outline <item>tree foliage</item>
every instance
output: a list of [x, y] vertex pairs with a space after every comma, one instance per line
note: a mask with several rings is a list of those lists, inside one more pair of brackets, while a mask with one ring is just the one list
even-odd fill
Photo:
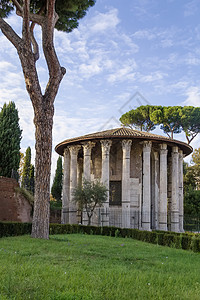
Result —
[[107, 198], [107, 188], [99, 181], [94, 181], [84, 180], [82, 185], [78, 185], [75, 189], [73, 194], [74, 198], [74, 200], [78, 205], [78, 206], [81, 211], [85, 210], [87, 214], [88, 218], [88, 225], [90, 225], [92, 216], [97, 205], [101, 207], [106, 200]]
[[62, 158], [63, 157], [59, 156], [57, 162], [57, 166], [54, 179], [53, 182], [53, 184], [51, 189], [51, 193], [54, 199], [56, 199], [57, 202], [61, 201], [62, 195], [62, 185], [63, 173], [62, 162]]
[[17, 110], [14, 102], [9, 102], [9, 104], [5, 103], [0, 113], [0, 176], [11, 177], [13, 171], [17, 172], [19, 168], [20, 158], [20, 143], [22, 136], [22, 130], [20, 129], [19, 122], [18, 110]]
[[24, 161], [22, 176], [22, 180], [21, 184], [22, 188], [24, 188], [33, 194], [34, 194], [34, 167], [31, 163], [31, 149], [29, 146], [26, 150]]
[[[57, 0], [51, 2], [55, 2], [55, 10], [58, 15], [58, 19], [55, 25], [55, 28], [62, 31], [69, 32], [78, 27], [78, 21], [85, 16], [87, 11], [89, 7], [93, 6], [95, 4], [95, 0]], [[21, 7], [23, 7], [23, 0], [14, 1], [6, 0], [0, 0], [0, 17], [7, 18], [13, 10], [17, 7], [17, 15], [21, 15]], [[46, 16], [47, 12], [47, 6], [49, 1], [45, 0], [30, 0], [30, 12], [35, 15]]]
[[[34, 210], [32, 226], [32, 237], [49, 239], [49, 213], [50, 191], [51, 151], [52, 153], [52, 133], [54, 109], [54, 102], [62, 79], [66, 72], [65, 68], [60, 65], [54, 46], [54, 29], [70, 32], [75, 28], [77, 28], [79, 20], [84, 17], [88, 9], [95, 4], [95, 0], [0, 0], [0, 28], [5, 37], [11, 42], [16, 49], [22, 66], [27, 91], [31, 99], [34, 111], [35, 136], [36, 140], [35, 173], [35, 183]], [[39, 80], [36, 63], [39, 58], [39, 45], [35, 35], [36, 23], [41, 29], [42, 44], [41, 44], [48, 71], [49, 78], [43, 93]], [[22, 18], [22, 29], [21, 36], [15, 32], [14, 28], [7, 23], [4, 18], [8, 17], [12, 12], [16, 12], [18, 17]]]
[[167, 135], [173, 139], [174, 132], [175, 133], [180, 133], [181, 131], [181, 118], [180, 114], [181, 108], [180, 106], [153, 106], [151, 112], [150, 118], [155, 124], [156, 125], [160, 125], [160, 127]]
[[185, 105], [182, 109], [181, 114], [181, 125], [186, 137], [188, 144], [192, 143], [191, 142], [197, 135], [200, 131], [200, 107], [186, 106]]
[[121, 116], [120, 120], [123, 125], [131, 127], [138, 127], [142, 130], [149, 131], [155, 129], [155, 125], [159, 125], [164, 132], [169, 137], [173, 139], [174, 135], [184, 130], [188, 145], [195, 138], [200, 131], [200, 107], [184, 106], [153, 106], [147, 105], [145, 106], [141, 106], [126, 113]]
[[150, 118], [151, 112], [152, 107], [149, 105], [145, 105], [147, 106], [141, 106], [126, 113], [121, 116], [120, 120], [123, 125], [128, 126], [132, 128], [134, 127], [139, 128], [142, 132], [142, 130], [147, 131], [147, 132], [155, 129], [155, 125], [154, 124]]
[[200, 214], [200, 148], [196, 149], [195, 149], [193, 154], [192, 155], [192, 165], [185, 164], [184, 169], [184, 210], [185, 214], [195, 215]]

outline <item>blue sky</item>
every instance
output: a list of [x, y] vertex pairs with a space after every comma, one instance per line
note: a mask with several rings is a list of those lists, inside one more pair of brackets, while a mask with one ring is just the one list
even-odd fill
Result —
[[[65, 139], [101, 130], [120, 126], [118, 120], [121, 114], [142, 104], [163, 105], [187, 105], [200, 106], [200, 24], [199, 20], [200, 6], [200, 0], [97, 0], [96, 4], [80, 22], [79, 28], [68, 34], [55, 31], [55, 44], [60, 63], [68, 70], [61, 84], [55, 103], [55, 111], [53, 135], [53, 147]], [[21, 67], [15, 49], [0, 32], [0, 108], [5, 102], [14, 101], [19, 111], [20, 123], [23, 133], [21, 146], [23, 153], [31, 145], [34, 159], [34, 139], [33, 110], [25, 86]], [[45, 88], [47, 77], [47, 69], [41, 52], [41, 58], [37, 65], [42, 88]], [[21, 24], [18, 17], [11, 16], [8, 21], [20, 35]], [[57, 155], [53, 149], [52, 174], [54, 174]], [[191, 145], [195, 148], [200, 147], [200, 134]], [[38, 27], [36, 36], [40, 41], [41, 35]], [[180, 134], [175, 137], [184, 141], [184, 135]], [[163, 134], [158, 128], [154, 133]]]

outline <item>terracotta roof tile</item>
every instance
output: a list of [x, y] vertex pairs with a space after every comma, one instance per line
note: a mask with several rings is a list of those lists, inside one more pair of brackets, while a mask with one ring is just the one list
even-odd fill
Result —
[[120, 127], [122, 128], [117, 128], [94, 133], [85, 135], [79, 137], [68, 139], [58, 144], [55, 148], [56, 152], [61, 155], [63, 155], [64, 148], [68, 145], [82, 142], [91, 140], [108, 139], [128, 138], [143, 139], [147, 139], [157, 141], [161, 141], [169, 143], [178, 144], [179, 146], [182, 145], [182, 147], [181, 147], [186, 155], [190, 154], [192, 151], [192, 147], [185, 143], [180, 141], [170, 139], [169, 137], [164, 136], [151, 133], [143, 131], [135, 130], [130, 128], [124, 127]]

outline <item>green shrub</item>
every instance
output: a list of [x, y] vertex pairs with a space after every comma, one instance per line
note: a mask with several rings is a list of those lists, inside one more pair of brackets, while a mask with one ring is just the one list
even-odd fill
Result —
[[156, 244], [157, 242], [157, 234], [154, 232], [148, 232], [150, 233], [149, 236], [149, 243]]
[[138, 236], [140, 231], [137, 229], [132, 229], [131, 232], [131, 238], [136, 239], [138, 239]]
[[181, 242], [182, 238], [180, 234], [179, 235], [175, 235], [174, 237], [175, 241], [175, 248], [180, 249], [182, 248]]
[[[181, 248], [185, 250], [191, 250], [195, 252], [200, 252], [200, 234], [182, 233], [178, 233], [159, 231], [143, 231], [136, 229], [122, 228], [112, 227], [104, 226], [106, 227], [89, 226], [74, 224], [50, 224], [50, 235], [59, 234], [83, 233], [90, 235], [90, 234], [99, 235], [103, 235], [115, 237], [126, 237], [135, 239], [151, 243], [180, 249]], [[13, 236], [28, 234], [30, 235], [32, 224], [30, 223], [4, 222], [0, 222], [0, 237]]]
[[8, 222], [0, 222], [0, 237], [12, 236], [16, 236], [20, 235], [29, 234], [31, 233], [31, 223], [26, 223]]
[[115, 231], [115, 235], [116, 239], [117, 237], [121, 237], [121, 234], [119, 229], [117, 228]]
[[33, 206], [34, 202], [34, 197], [29, 191], [24, 188], [20, 187], [16, 187], [15, 190], [17, 193], [23, 195], [29, 203], [29, 204]]
[[191, 236], [182, 235], [181, 243], [182, 249], [187, 250], [189, 250], [191, 246], [191, 242], [192, 238]]
[[196, 252], [200, 252], [200, 238], [193, 237], [191, 241], [191, 247], [192, 251]]
[[173, 234], [164, 234], [163, 241], [163, 245], [166, 246], [171, 247], [175, 247], [175, 240], [176, 242], [175, 237], [175, 235]]
[[164, 233], [162, 232], [157, 232], [157, 244], [159, 245], [163, 245], [164, 235]]

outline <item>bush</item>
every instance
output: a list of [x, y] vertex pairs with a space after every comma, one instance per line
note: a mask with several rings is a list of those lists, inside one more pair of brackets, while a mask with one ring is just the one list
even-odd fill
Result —
[[8, 222], [0, 222], [0, 237], [15, 236], [27, 234], [29, 234], [31, 233], [31, 229], [32, 225], [31, 223], [26, 223]]
[[[50, 224], [50, 235], [59, 234], [65, 234], [80, 233], [87, 234], [102, 235], [116, 237], [124, 237], [131, 238], [155, 244], [182, 249], [187, 250], [191, 250], [195, 252], [200, 252], [200, 234], [182, 233], [178, 233], [159, 231], [143, 231], [136, 229], [123, 228], [111, 227], [106, 226], [106, 227], [89, 226], [74, 224]], [[4, 222], [0, 222], [0, 237], [13, 236], [28, 234], [30, 235], [32, 224], [30, 223]]]
[[163, 241], [163, 245], [166, 246], [171, 247], [175, 247], [175, 240], [176, 242], [175, 237], [175, 235], [171, 234], [164, 234]]
[[189, 250], [191, 246], [191, 242], [192, 238], [191, 236], [183, 235], [181, 241], [181, 245], [182, 247], [181, 248], [185, 250]]
[[191, 250], [195, 252], [200, 252], [200, 238], [197, 238], [193, 237], [191, 243]]
[[164, 245], [163, 241], [164, 239], [164, 233], [162, 232], [158, 232], [157, 235], [157, 244], [160, 245]]

